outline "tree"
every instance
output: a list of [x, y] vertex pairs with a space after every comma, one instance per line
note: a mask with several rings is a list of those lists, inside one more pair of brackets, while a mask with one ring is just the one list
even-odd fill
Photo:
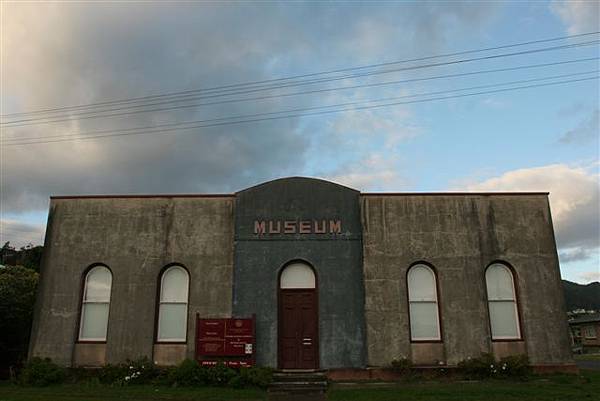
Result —
[[0, 267], [0, 368], [5, 369], [9, 366], [20, 364], [26, 357], [33, 315], [33, 311], [39, 275], [33, 270], [22, 266]]

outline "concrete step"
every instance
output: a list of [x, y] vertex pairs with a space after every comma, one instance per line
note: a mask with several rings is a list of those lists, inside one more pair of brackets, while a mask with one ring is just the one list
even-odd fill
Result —
[[293, 399], [293, 397], [306, 397], [298, 399], [316, 400], [324, 398], [327, 391], [328, 383], [327, 377], [325, 371], [317, 371], [312, 370], [308, 371], [276, 371], [273, 376], [273, 381], [269, 386], [268, 390], [269, 396], [269, 400], [282, 399]]
[[322, 388], [326, 389], [329, 384], [325, 381], [297, 381], [293, 382], [272, 382], [269, 386], [273, 389], [289, 389], [300, 388], [298, 389], [305, 388]]
[[306, 374], [299, 374], [295, 375], [274, 375], [272, 379], [276, 382], [292, 382], [313, 381], [322, 381], [327, 382], [327, 376], [323, 374], [324, 375]]

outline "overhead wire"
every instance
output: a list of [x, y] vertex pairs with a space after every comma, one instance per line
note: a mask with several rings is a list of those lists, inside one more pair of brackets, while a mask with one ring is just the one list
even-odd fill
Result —
[[[440, 79], [461, 77], [482, 74], [520, 70], [568, 64], [598, 60], [600, 56], [580, 59], [547, 63], [518, 66], [487, 70], [483, 70], [461, 73], [425, 77], [363, 84], [338, 87], [317, 89], [313, 90], [279, 94], [223, 100], [210, 102], [198, 103], [144, 110], [126, 111], [108, 114], [103, 114], [97, 115], [96, 112], [89, 112], [76, 114], [64, 119], [57, 119], [50, 121], [33, 122], [21, 124], [9, 125], [3, 125], [4, 128], [9, 128], [30, 125], [35, 125], [66, 121], [71, 121], [75, 116], [79, 120], [123, 116], [143, 113], [186, 109], [212, 105], [271, 99], [328, 92], [342, 90], [391, 85]], [[102, 112], [125, 110], [136, 107], [145, 107], [150, 105], [139, 105], [121, 109], [115, 109], [103, 110]], [[154, 105], [159, 105], [164, 103], [155, 103]]]
[[[92, 103], [80, 105], [50, 108], [26, 112], [11, 113], [0, 115], [0, 118], [4, 118], [18, 116], [24, 116], [45, 113], [82, 109], [108, 105], [121, 104], [165, 97], [171, 97], [178, 96], [200, 92], [221, 91], [229, 89], [232, 90], [238, 88], [255, 86], [261, 84], [288, 81], [295, 79], [323, 75], [328, 75], [336, 73], [400, 64], [418, 61], [423, 61], [438, 58], [448, 57], [516, 47], [569, 39], [599, 34], [600, 31], [579, 34], [517, 43], [513, 44], [463, 51], [410, 59], [368, 65], [364, 66], [343, 68], [334, 70], [264, 80], [235, 84], [218, 86], [210, 88], [204, 88], [137, 97], [125, 99]], [[568, 48], [574, 45], [565, 45], [560, 48]], [[348, 79], [348, 76], [336, 79]], [[268, 87], [262, 89], [274, 89]], [[582, 44], [575, 44], [576, 47]]]
[[[159, 133], [236, 124], [248, 123], [327, 114], [372, 109], [398, 105], [418, 103], [502, 92], [593, 80], [598, 79], [598, 75], [591, 77], [513, 87], [438, 97], [433, 97], [408, 101], [389, 101], [418, 96], [423, 97], [448, 93], [510, 85], [589, 74], [593, 73], [597, 74], [600, 70], [595, 70], [576, 73], [494, 84], [484, 85], [445, 91], [441, 91], [357, 102], [350, 102], [332, 105], [295, 109], [266, 113], [260, 113], [178, 123], [116, 130], [93, 131], [88, 133], [66, 134], [54, 136], [55, 140], [48, 137], [14, 138], [14, 142], [7, 143], [3, 140], [1, 146], [13, 146], [71, 141], [135, 135]], [[345, 106], [354, 106], [348, 108], [329, 110], [321, 110]], [[388, 102], [381, 104], [360, 106], [366, 103], [379, 103]], [[198, 124], [193, 126], [181, 127], [190, 124]], [[269, 115], [273, 117], [264, 117]]]

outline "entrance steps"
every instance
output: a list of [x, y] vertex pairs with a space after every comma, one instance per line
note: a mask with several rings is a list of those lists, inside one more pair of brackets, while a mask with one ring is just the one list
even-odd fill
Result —
[[328, 385], [327, 377], [325, 371], [308, 370], [279, 370], [274, 373], [273, 380], [268, 389], [269, 401], [283, 401], [326, 400], [326, 393]]

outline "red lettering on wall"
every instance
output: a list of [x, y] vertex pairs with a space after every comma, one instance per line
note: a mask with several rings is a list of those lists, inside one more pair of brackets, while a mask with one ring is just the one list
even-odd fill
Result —
[[297, 222], [295, 221], [285, 221], [284, 224], [284, 233], [288, 234], [292, 234], [296, 233], [296, 226]]
[[[325, 220], [317, 221], [316, 219], [314, 222], [314, 232], [317, 234], [322, 234], [326, 233], [326, 229], [327, 225]], [[321, 224], [321, 226], [318, 225]]]
[[311, 225], [310, 221], [301, 221], [299, 227], [299, 233], [304, 234], [312, 233], [311, 232]]
[[[276, 221], [270, 220], [269, 223], [269, 234], [277, 234], [281, 233], [281, 223], [280, 221]], [[274, 224], [272, 223], [276, 223], [276, 228], [274, 228]]]
[[294, 220], [254, 220], [254, 235], [277, 234], [342, 234], [342, 224], [341, 220], [302, 220], [298, 221]]
[[264, 221], [255, 221], [254, 224], [254, 234], [257, 235], [265, 234], [265, 227], [266, 225]]
[[329, 232], [332, 233], [341, 233], [341, 221], [339, 220], [330, 220], [329, 223]]

